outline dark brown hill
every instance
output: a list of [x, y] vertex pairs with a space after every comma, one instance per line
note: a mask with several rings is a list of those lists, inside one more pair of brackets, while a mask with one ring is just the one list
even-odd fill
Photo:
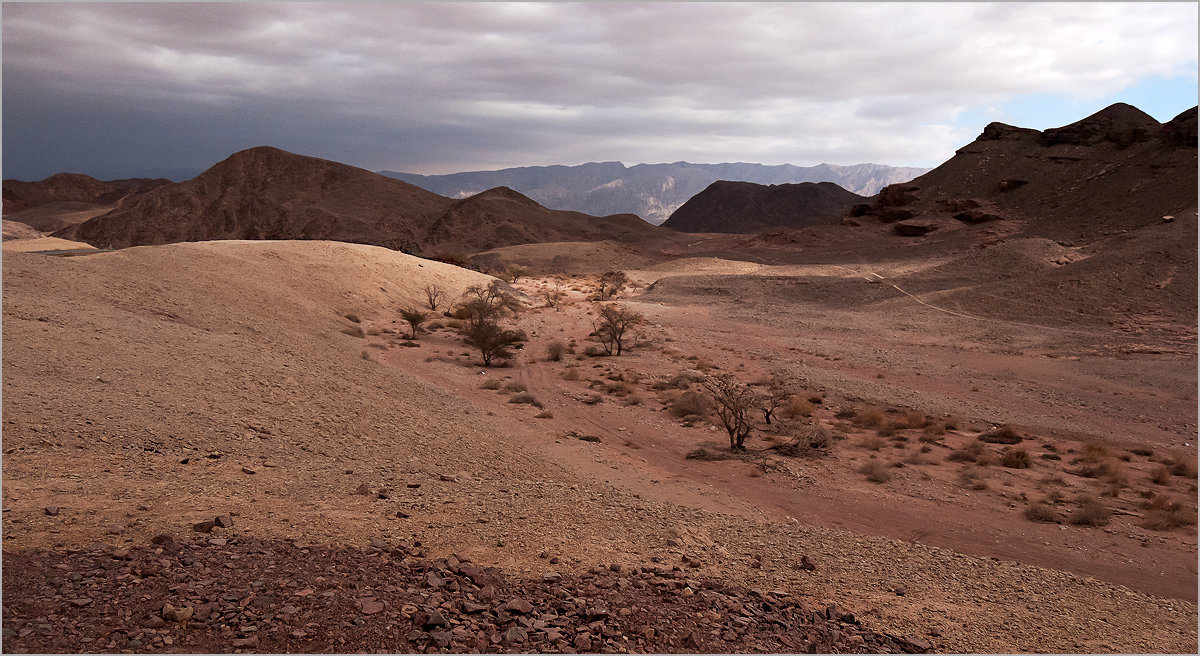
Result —
[[690, 199], [670, 216], [663, 226], [682, 232], [737, 233], [751, 233], [779, 227], [796, 228], [835, 223], [854, 205], [867, 199], [830, 182], [766, 185], [743, 182], [717, 181]]
[[453, 249], [470, 252], [528, 243], [611, 240], [625, 242], [638, 242], [654, 238], [664, 231], [631, 214], [596, 217], [576, 212], [551, 210], [507, 187], [498, 187], [455, 202], [431, 224], [426, 234], [426, 243], [430, 248]]
[[102, 181], [86, 175], [73, 173], [60, 173], [39, 181], [25, 181], [10, 179], [3, 181], [3, 214], [7, 218], [25, 223], [43, 231], [53, 231], [106, 212], [126, 197], [148, 191], [172, 183], [166, 179], [137, 178]]
[[126, 200], [121, 207], [57, 234], [97, 245], [118, 247], [222, 239], [326, 239], [412, 249], [418, 244], [424, 227], [453, 201], [403, 182], [340, 163], [292, 154], [275, 148], [258, 147], [236, 153], [190, 181], [164, 186]]
[[267, 146], [238, 152], [188, 182], [171, 184], [128, 198], [112, 211], [55, 234], [107, 247], [224, 239], [321, 239], [380, 245], [416, 253], [474, 252], [500, 246], [549, 241], [638, 240], [650, 238], [660, 230], [631, 215], [596, 218], [579, 213], [550, 210], [508, 188], [496, 188], [456, 202], [401, 181], [336, 162], [297, 155]]
[[1071, 125], [1042, 132], [994, 123], [946, 163], [908, 183], [885, 187], [870, 205], [859, 205], [851, 213], [853, 222], [869, 226], [873, 220], [887, 224], [896, 234], [918, 236], [936, 231], [939, 238], [974, 238], [1013, 235], [1047, 238], [1082, 245], [1163, 221], [1163, 217], [1195, 211], [1197, 182], [1196, 111], [1195, 107], [1163, 125], [1134, 107], [1118, 103]]

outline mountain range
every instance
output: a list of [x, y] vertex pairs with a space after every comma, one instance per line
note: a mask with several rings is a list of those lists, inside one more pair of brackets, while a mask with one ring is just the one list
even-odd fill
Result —
[[466, 197], [497, 186], [509, 187], [552, 209], [576, 211], [595, 215], [634, 214], [655, 225], [662, 224], [677, 209], [692, 197], [717, 180], [737, 181], [776, 185], [809, 182], [832, 182], [859, 195], [871, 196], [888, 184], [908, 181], [930, 169], [866, 164], [847, 166], [824, 164], [808, 167], [746, 163], [696, 164], [681, 161], [667, 164], [640, 164], [628, 167], [620, 162], [603, 162], [569, 166], [526, 167], [436, 175], [423, 175], [391, 171], [379, 171], [383, 175], [405, 181], [438, 194], [454, 198]]

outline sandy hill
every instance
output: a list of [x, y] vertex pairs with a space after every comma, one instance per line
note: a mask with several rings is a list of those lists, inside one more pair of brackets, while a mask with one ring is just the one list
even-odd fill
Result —
[[683, 232], [715, 232], [750, 233], [778, 227], [801, 228], [812, 225], [835, 223], [854, 205], [866, 199], [829, 182], [770, 185], [762, 185], [744, 182], [717, 181], [686, 202], [667, 219], [662, 226]]
[[118, 247], [219, 239], [311, 239], [373, 244], [411, 252], [477, 251], [490, 247], [544, 241], [614, 239], [627, 241], [648, 238], [655, 230], [632, 216], [592, 217], [578, 213], [549, 210], [510, 189], [499, 187], [456, 202], [404, 182], [340, 163], [293, 154], [272, 147], [260, 147], [238, 152], [193, 179], [127, 198], [117, 209], [62, 230], [56, 236], [85, 241], [94, 245]]
[[916, 236], [968, 226], [967, 238], [1016, 233], [1082, 245], [1159, 222], [1165, 217], [1196, 211], [1196, 108], [1187, 111], [1163, 125], [1134, 107], [1119, 103], [1070, 125], [1042, 132], [996, 123], [990, 124], [975, 141], [960, 149], [954, 157], [932, 171], [910, 182], [884, 188], [870, 205], [860, 205], [851, 212], [870, 225], [870, 218], [890, 225], [896, 233]]

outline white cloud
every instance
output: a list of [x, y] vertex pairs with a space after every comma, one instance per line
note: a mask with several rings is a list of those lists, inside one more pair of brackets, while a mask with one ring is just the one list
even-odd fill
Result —
[[575, 3], [166, 4], [5, 4], [2, 11], [6, 138], [19, 132], [7, 117], [12, 95], [18, 119], [40, 102], [98, 106], [94, 126], [125, 102], [130, 112], [234, 112], [262, 135], [258, 143], [301, 143], [309, 154], [338, 157], [367, 167], [433, 171], [613, 159], [629, 162], [692, 159], [707, 161], [937, 163], [975, 135], [978, 128], [954, 123], [966, 109], [999, 106], [1019, 94], [1062, 93], [1078, 98], [1104, 98], [1147, 76], [1196, 75], [1196, 4], [1183, 3], [984, 4], [960, 3], [579, 4]]

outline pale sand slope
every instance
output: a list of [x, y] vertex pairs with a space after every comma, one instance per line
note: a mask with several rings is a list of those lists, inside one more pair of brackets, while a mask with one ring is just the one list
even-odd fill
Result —
[[[215, 242], [148, 247], [68, 259], [5, 253], [3, 337], [4, 549], [101, 543], [143, 543], [160, 532], [180, 534], [218, 513], [236, 513], [234, 532], [361, 545], [370, 537], [423, 541], [435, 555], [455, 551], [537, 576], [547, 567], [537, 554], [546, 549], [564, 556], [558, 570], [576, 570], [602, 563], [644, 564], [651, 555], [676, 564], [682, 551], [705, 563], [697, 578], [722, 577], [795, 594], [813, 603], [843, 603], [875, 629], [922, 635], [930, 625], [942, 628], [934, 646], [943, 651], [1193, 651], [1196, 647], [1196, 607], [1183, 601], [1158, 599], [1064, 573], [954, 554], [922, 545], [722, 514], [651, 501], [567, 473], [497, 427], [489, 412], [464, 402], [454, 389], [434, 389], [371, 357], [384, 338], [354, 338], [340, 331], [357, 326], [342, 315], [355, 312], [368, 330], [391, 327], [398, 307], [419, 303], [424, 285], [434, 281], [456, 292], [486, 276], [374, 247], [322, 242]], [[361, 483], [390, 489], [391, 499], [352, 494]], [[815, 574], [791, 569], [802, 553], [820, 563]], [[762, 556], [764, 568], [749, 568], [750, 554]], [[41, 512], [49, 504], [63, 509], [55, 518]], [[674, 530], [684, 545], [667, 543]], [[413, 516], [397, 520], [398, 508]]]

